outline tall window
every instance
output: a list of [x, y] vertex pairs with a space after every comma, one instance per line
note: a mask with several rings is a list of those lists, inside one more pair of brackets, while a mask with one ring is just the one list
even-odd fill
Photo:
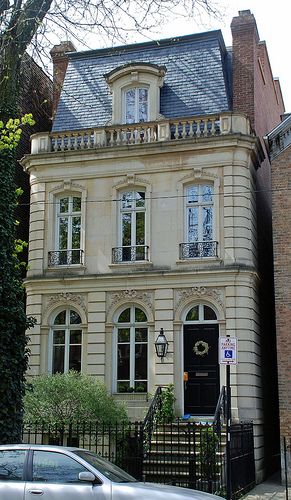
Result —
[[213, 242], [213, 186], [206, 184], [189, 185], [186, 189], [186, 239], [187, 243], [185, 247], [186, 258], [197, 257], [204, 257], [213, 256], [216, 252], [216, 242]]
[[120, 209], [120, 239], [122, 250], [122, 261], [132, 261], [147, 260], [147, 248], [145, 245], [145, 192], [141, 191], [128, 191], [121, 194]]
[[81, 196], [67, 196], [58, 199], [57, 206], [57, 255], [55, 256], [58, 260], [58, 264], [68, 265], [71, 264], [80, 264], [82, 256], [81, 247]]
[[131, 88], [125, 91], [124, 95], [125, 103], [125, 122], [130, 124], [131, 123], [135, 123], [144, 122], [148, 121], [148, 88], [134, 87], [136, 88]]
[[148, 339], [147, 318], [144, 312], [139, 308], [133, 306], [122, 311], [118, 318], [116, 329], [117, 331], [117, 352], [116, 356], [117, 374], [117, 392], [147, 392], [148, 354]]
[[66, 309], [60, 312], [56, 317], [53, 324], [52, 331], [51, 367], [52, 373], [64, 373], [72, 370], [81, 371], [82, 330], [80, 326], [81, 322], [80, 316], [73, 310]]

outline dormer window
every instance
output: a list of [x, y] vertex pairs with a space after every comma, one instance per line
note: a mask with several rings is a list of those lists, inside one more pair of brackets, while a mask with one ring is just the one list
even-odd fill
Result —
[[138, 87], [134, 87], [126, 90], [125, 93], [125, 101], [124, 105], [125, 109], [125, 122], [130, 124], [131, 123], [147, 122], [149, 114], [148, 111], [148, 88]]
[[157, 120], [160, 116], [160, 89], [163, 85], [164, 77], [166, 73], [166, 67], [147, 63], [131, 63], [115, 69], [108, 74], [104, 75], [112, 93], [112, 124], [119, 124], [126, 123], [130, 124]]

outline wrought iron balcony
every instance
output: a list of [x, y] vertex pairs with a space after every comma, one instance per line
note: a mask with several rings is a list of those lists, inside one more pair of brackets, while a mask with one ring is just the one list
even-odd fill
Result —
[[130, 246], [116, 247], [112, 249], [112, 262], [115, 263], [130, 262], [145, 261], [149, 261], [149, 247], [144, 245], [139, 245], [137, 246]]
[[48, 252], [48, 267], [60, 266], [64, 265], [65, 266], [69, 266], [79, 264], [83, 265], [84, 261], [84, 254], [83, 250], [79, 249], [75, 249], [71, 250], [66, 250], [52, 251]]
[[182, 243], [178, 246], [180, 250], [179, 255], [180, 260], [189, 259], [212, 257], [217, 257], [217, 250], [218, 242], [214, 241], [207, 241], [203, 242]]

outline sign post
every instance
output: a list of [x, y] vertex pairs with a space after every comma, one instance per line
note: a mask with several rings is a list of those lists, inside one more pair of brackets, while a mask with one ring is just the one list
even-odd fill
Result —
[[230, 433], [231, 421], [231, 396], [230, 373], [230, 364], [237, 364], [237, 339], [234, 337], [219, 337], [219, 362], [226, 365], [226, 392], [227, 398], [226, 421], [226, 436], [227, 434], [226, 448], [226, 499], [231, 500], [232, 498], [231, 469], [230, 441], [231, 437]]

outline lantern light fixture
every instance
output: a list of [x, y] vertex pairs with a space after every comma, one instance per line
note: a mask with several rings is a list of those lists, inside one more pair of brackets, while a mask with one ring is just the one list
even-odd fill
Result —
[[155, 347], [157, 356], [162, 359], [167, 355], [168, 347], [168, 342], [163, 330], [161, 327], [160, 332], [155, 342]]

